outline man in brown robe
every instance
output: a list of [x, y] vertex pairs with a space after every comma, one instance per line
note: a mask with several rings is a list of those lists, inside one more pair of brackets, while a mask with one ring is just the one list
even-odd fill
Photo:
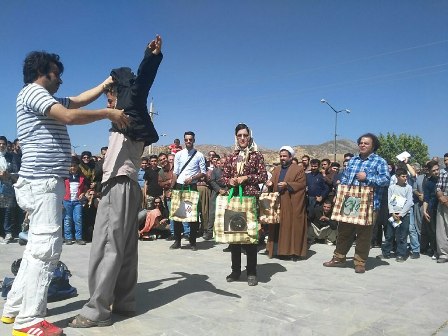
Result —
[[307, 256], [307, 228], [306, 205], [305, 195], [306, 187], [306, 178], [303, 168], [297, 165], [291, 164], [294, 156], [294, 150], [289, 146], [283, 146], [279, 153], [281, 165], [276, 167], [272, 173], [271, 184], [274, 192], [280, 192], [280, 225], [272, 224], [269, 227], [269, 235], [267, 249], [271, 258], [274, 255], [289, 257], [294, 261]]

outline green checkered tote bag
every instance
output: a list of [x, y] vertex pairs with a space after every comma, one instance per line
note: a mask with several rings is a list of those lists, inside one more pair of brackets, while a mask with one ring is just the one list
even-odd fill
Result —
[[243, 244], [258, 244], [258, 236], [259, 226], [257, 218], [257, 199], [253, 196], [242, 196], [242, 187], [239, 185], [239, 195], [234, 196], [235, 188], [232, 188], [228, 196], [218, 196], [216, 202], [215, 224], [214, 226], [216, 242], [220, 243]]

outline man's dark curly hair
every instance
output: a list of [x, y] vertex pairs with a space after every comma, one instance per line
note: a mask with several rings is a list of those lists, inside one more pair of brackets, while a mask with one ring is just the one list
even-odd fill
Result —
[[373, 148], [373, 152], [375, 152], [379, 149], [380, 145], [380, 142], [377, 136], [371, 133], [366, 133], [362, 135], [357, 139], [357, 144], [359, 145], [361, 141], [362, 138], [367, 137], [365, 138], [370, 138], [372, 141]]
[[24, 62], [23, 71], [23, 78], [25, 84], [33, 83], [39, 76], [44, 75], [49, 75], [51, 68], [51, 63], [53, 63], [58, 67], [60, 75], [63, 73], [64, 67], [60, 59], [59, 55], [45, 52], [46, 51], [33, 51], [27, 55]]

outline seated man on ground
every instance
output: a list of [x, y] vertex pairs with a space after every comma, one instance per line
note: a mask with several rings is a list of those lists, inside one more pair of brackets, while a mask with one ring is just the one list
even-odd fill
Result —
[[312, 213], [310, 227], [308, 231], [308, 238], [313, 241], [316, 239], [321, 240], [325, 239], [328, 245], [332, 245], [336, 242], [337, 234], [337, 221], [331, 220], [332, 208], [332, 202], [329, 200], [325, 200], [322, 206], [315, 207]]

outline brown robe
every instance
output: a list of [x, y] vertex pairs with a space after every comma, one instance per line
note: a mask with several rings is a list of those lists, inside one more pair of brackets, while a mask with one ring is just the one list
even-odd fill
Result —
[[[283, 181], [287, 183], [292, 189], [292, 193], [287, 190], [280, 195], [280, 225], [269, 225], [269, 233], [267, 249], [271, 258], [274, 251], [274, 242], [278, 242], [277, 255], [306, 257], [307, 253], [307, 227], [306, 204], [305, 194], [306, 188], [306, 178], [303, 168], [295, 164], [291, 164], [287, 171]], [[278, 191], [277, 185], [279, 181], [281, 166], [277, 166], [272, 173], [273, 191]]]

